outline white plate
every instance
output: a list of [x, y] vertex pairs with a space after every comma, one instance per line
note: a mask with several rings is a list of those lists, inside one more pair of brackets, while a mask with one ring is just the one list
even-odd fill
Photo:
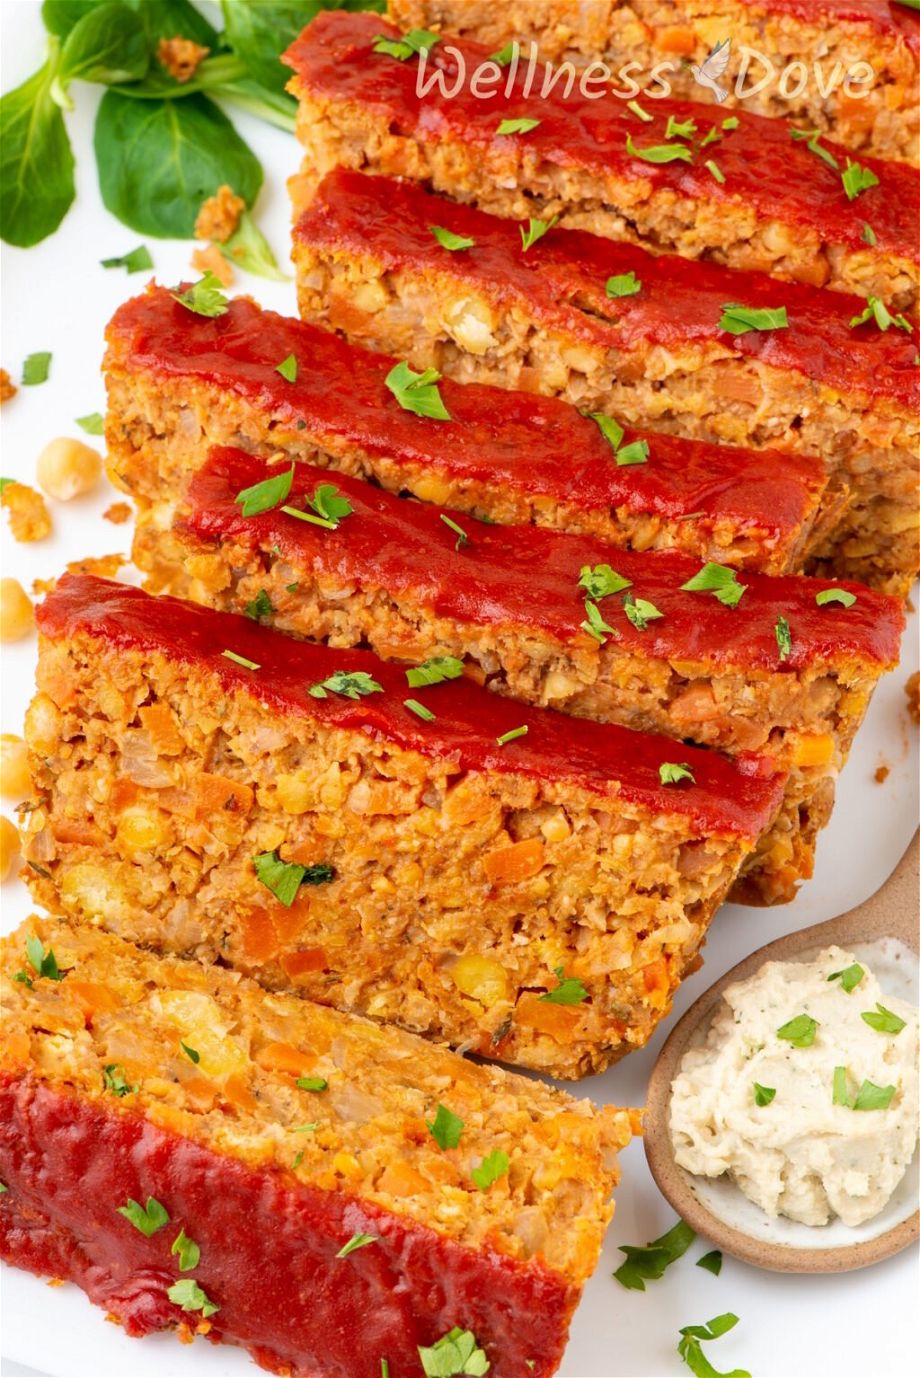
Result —
[[[711, 1348], [717, 1368], [746, 1367], [760, 1378], [897, 1378], [906, 1373], [916, 1305], [917, 1261], [910, 1253], [858, 1274], [833, 1278], [772, 1276], [726, 1259], [719, 1279], [693, 1266], [704, 1240], [644, 1294], [625, 1291], [611, 1279], [620, 1243], [644, 1243], [670, 1226], [674, 1217], [650, 1179], [640, 1142], [625, 1152], [617, 1212], [602, 1259], [576, 1316], [560, 1378], [656, 1378], [685, 1371], [675, 1351], [679, 1328], [733, 1309], [742, 1323]], [[72, 419], [105, 407], [100, 371], [105, 323], [125, 296], [142, 290], [146, 275], [101, 270], [97, 261], [135, 247], [142, 239], [105, 213], [99, 200], [91, 141], [96, 94], [81, 84], [68, 126], [77, 161], [78, 199], [57, 235], [27, 252], [3, 247], [3, 364], [17, 382], [23, 357], [44, 348], [54, 352], [50, 382], [22, 392], [2, 412], [3, 474], [34, 482], [36, 455], [50, 437], [81, 434]], [[837, 810], [820, 843], [818, 873], [794, 905], [768, 911], [727, 906], [719, 915], [706, 950], [706, 967], [686, 983], [675, 1004], [675, 1015], [722, 973], [765, 941], [848, 909], [878, 889], [907, 846], [917, 814], [916, 735], [905, 714], [904, 682], [916, 663], [917, 618], [912, 617], [902, 666], [881, 685], [841, 783]], [[62, 1378], [202, 1378], [219, 1375], [256, 1377], [259, 1371], [242, 1352], [201, 1342], [184, 1348], [170, 1335], [130, 1341], [71, 1285], [56, 1289], [15, 1269], [0, 1270], [4, 1352], [10, 1359]], [[29, 587], [33, 579], [58, 574], [69, 559], [128, 550], [130, 526], [113, 527], [100, 515], [119, 495], [101, 485], [98, 493], [66, 506], [53, 504], [54, 537], [31, 547], [12, 543], [2, 519], [4, 570]], [[267, 170], [257, 216], [281, 262], [286, 258], [289, 214], [284, 182], [299, 161], [293, 138], [234, 112], [234, 120]], [[37, 0], [2, 3], [3, 91], [17, 84], [41, 64], [43, 45]], [[646, 1080], [666, 1030], [661, 1030], [648, 1048], [580, 1089], [597, 1101], [642, 1104]], [[34, 640], [4, 648], [2, 730], [20, 733], [34, 674]], [[148, 240], [159, 280], [169, 283], [189, 275], [190, 245]], [[267, 306], [294, 314], [294, 286], [241, 277], [240, 286]], [[3, 887], [4, 927], [13, 928], [31, 910], [25, 887], [12, 882]], [[892, 771], [883, 786], [872, 779], [881, 762]], [[377, 1378], [357, 1366], [354, 1378]]]

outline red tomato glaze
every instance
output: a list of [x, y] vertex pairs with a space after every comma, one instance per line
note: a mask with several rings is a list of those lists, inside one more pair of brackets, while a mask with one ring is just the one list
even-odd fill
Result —
[[[873, 324], [852, 328], [849, 321], [866, 307], [863, 299], [669, 255], [659, 256], [579, 230], [553, 229], [523, 254], [518, 224], [426, 192], [421, 186], [339, 169], [327, 175], [294, 231], [295, 242], [375, 259], [387, 269], [447, 276], [508, 310], [523, 299], [529, 317], [608, 349], [628, 351], [658, 345], [677, 352], [693, 345], [719, 344], [720, 348], [846, 391], [886, 399], [913, 412], [920, 410], [920, 371], [916, 363], [920, 334], [893, 327], [883, 333]], [[732, 335], [718, 328], [727, 302], [758, 308], [786, 306], [789, 328]], [[430, 231], [435, 224], [476, 240], [475, 247], [459, 254], [443, 250]], [[643, 287], [636, 296], [607, 299], [605, 288], [608, 277], [635, 272]]]
[[916, 52], [920, 35], [920, 21], [916, 12], [896, 0], [742, 0], [750, 9], [768, 14], [786, 13], [810, 23], [821, 22], [856, 24], [863, 24], [887, 38], [903, 39], [911, 50]]
[[[489, 1356], [493, 1378], [550, 1375], [560, 1360], [578, 1291], [538, 1261], [519, 1263], [486, 1247], [475, 1251], [439, 1236], [436, 1231], [345, 1194], [299, 1184], [293, 1175], [255, 1169], [124, 1111], [116, 1111], [9, 1071], [0, 1078], [0, 1174], [10, 1190], [0, 1197], [0, 1251], [4, 1260], [30, 1271], [75, 1282], [133, 1336], [201, 1321], [201, 1312], [185, 1313], [167, 1297], [167, 1289], [182, 1276], [193, 1277], [219, 1309], [212, 1317], [209, 1339], [242, 1345], [263, 1368], [304, 1378], [378, 1378], [384, 1357], [394, 1378], [423, 1378], [416, 1346], [431, 1344], [456, 1325], [472, 1330]], [[130, 1198], [144, 1203], [152, 1195], [170, 1214], [170, 1223], [148, 1239], [116, 1210]], [[181, 1229], [201, 1247], [201, 1261], [193, 1273], [181, 1274], [169, 1248]], [[336, 1260], [337, 1251], [357, 1232], [376, 1234], [379, 1242]]]
[[[401, 408], [384, 381], [396, 360], [349, 344], [332, 333], [258, 307], [251, 299], [233, 298], [225, 315], [212, 319], [187, 311], [165, 289], [154, 287], [119, 308], [107, 329], [112, 366], [151, 373], [167, 380], [194, 378], [242, 397], [289, 431], [304, 421], [309, 434], [336, 437], [375, 457], [389, 457], [460, 480], [509, 488], [530, 498], [542, 495], [586, 513], [622, 508], [671, 520], [693, 514], [703, 529], [726, 520], [742, 534], [749, 527], [765, 533], [770, 544], [789, 539], [812, 511], [826, 482], [818, 460], [772, 451], [754, 451], [628, 428], [623, 445], [645, 437], [652, 454], [646, 465], [619, 467], [597, 425], [561, 400], [485, 386], [441, 381], [440, 389], [452, 421], [436, 423]], [[287, 382], [277, 371], [277, 364], [292, 353], [300, 361], [295, 382]]]
[[[186, 528], [195, 539], [217, 547], [231, 539], [268, 553], [277, 547], [293, 568], [404, 596], [437, 615], [472, 624], [534, 628], [562, 642], [597, 645], [583, 630], [585, 591], [577, 586], [581, 567], [607, 563], [633, 584], [626, 592], [652, 602], [664, 616], [640, 632], [624, 615], [622, 593], [601, 600], [601, 612], [618, 634], [618, 648], [643, 656], [785, 672], [813, 665], [853, 661], [894, 665], [904, 620], [900, 601], [853, 583], [845, 586], [858, 596], [852, 607], [816, 605], [816, 593], [839, 585], [813, 579], [739, 574], [746, 591], [735, 610], [720, 604], [712, 594], [680, 591], [700, 569], [700, 561], [675, 552], [627, 552], [599, 539], [538, 528], [486, 524], [456, 512], [450, 515], [469, 536], [469, 544], [457, 551], [457, 536], [442, 520], [439, 508], [400, 498], [356, 479], [299, 465], [286, 503], [305, 510], [318, 485], [333, 482], [354, 508], [334, 532], [300, 521], [277, 508], [247, 519], [234, 499], [241, 490], [283, 471], [239, 450], [215, 448], [189, 487]], [[791, 624], [792, 650], [785, 662], [779, 659], [775, 628], [781, 615]]]
[[[664, 787], [659, 780], [659, 765], [676, 759], [673, 741], [613, 725], [595, 724], [542, 709], [526, 707], [483, 689], [464, 678], [410, 692], [403, 668], [383, 662], [371, 653], [291, 640], [245, 617], [217, 612], [176, 599], [151, 596], [136, 588], [89, 576], [64, 575], [35, 613], [42, 634], [56, 642], [82, 635], [123, 651], [164, 656], [215, 677], [215, 692], [250, 694], [265, 708], [283, 716], [304, 715], [325, 724], [383, 740], [433, 759], [448, 758], [464, 770], [531, 775], [619, 798], [657, 815], [676, 814], [703, 831], [727, 832], [755, 839], [770, 821], [783, 793], [784, 777], [768, 759], [758, 757], [732, 762], [718, 754], [681, 745], [676, 758], [692, 766], [696, 782]], [[384, 691], [353, 700], [332, 692], [320, 700], [307, 692], [337, 671], [367, 671]], [[410, 695], [425, 703], [436, 715], [435, 722], [422, 722], [403, 702]], [[524, 724], [529, 733], [500, 747], [496, 740]], [[226, 649], [260, 666], [249, 670], [223, 654]]]
[[[724, 132], [720, 107], [682, 100], [643, 98], [641, 103], [651, 119], [644, 120], [596, 80], [586, 96], [575, 82], [568, 94], [562, 78], [542, 96], [543, 69], [539, 69], [532, 94], [525, 94], [527, 63], [522, 63], [509, 97], [504, 75], [488, 100], [470, 90], [472, 75], [489, 58], [489, 47], [447, 34], [428, 54], [427, 77], [435, 68], [443, 71], [448, 91], [453, 92], [462, 53], [464, 78], [456, 95], [447, 95], [435, 88], [418, 95], [419, 59], [403, 61], [373, 49], [378, 35], [400, 38], [400, 31], [373, 14], [321, 11], [284, 54], [283, 61], [295, 71], [293, 90], [335, 103], [356, 103], [389, 122], [390, 131], [426, 142], [453, 141], [501, 151], [519, 145], [532, 157], [563, 168], [584, 169], [598, 177], [646, 183], [679, 198], [753, 206], [761, 219], [800, 227], [817, 234], [819, 242], [844, 245], [877, 256], [890, 252], [917, 261], [917, 204], [920, 175], [910, 165], [861, 156], [859, 162], [879, 176], [879, 185], [849, 201], [839, 171], [847, 167], [846, 149], [824, 140], [840, 163], [836, 171], [791, 136], [789, 123], [737, 109], [738, 128]], [[627, 152], [628, 135], [638, 150], [675, 142], [694, 150], [693, 162], [650, 163]], [[539, 126], [523, 134], [498, 135], [497, 128], [504, 119], [538, 118]], [[697, 124], [693, 145], [666, 135], [670, 118]], [[861, 237], [867, 219], [875, 230], [878, 245], [870, 251]], [[718, 182], [704, 164], [716, 160], [725, 182]], [[699, 146], [712, 129], [719, 141]]]

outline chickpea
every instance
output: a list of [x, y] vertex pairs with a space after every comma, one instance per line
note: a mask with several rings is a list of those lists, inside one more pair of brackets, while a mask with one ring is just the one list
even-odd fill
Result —
[[7, 880], [11, 872], [15, 858], [19, 851], [19, 837], [17, 829], [12, 822], [5, 817], [0, 817], [0, 882]]
[[151, 810], [141, 805], [123, 811], [117, 827], [116, 835], [119, 848], [126, 856], [133, 857], [139, 853], [154, 852], [165, 845], [168, 835], [164, 822], [158, 811]]
[[31, 631], [34, 624], [33, 607], [25, 591], [17, 580], [10, 578], [0, 579], [0, 641], [9, 642], [21, 639]]
[[98, 482], [102, 468], [102, 460], [97, 451], [77, 440], [68, 438], [58, 438], [48, 444], [38, 458], [37, 469], [38, 482], [48, 495], [61, 501], [68, 501], [75, 497], [88, 493]]
[[12, 734], [1, 734], [0, 739], [0, 793], [3, 797], [21, 800], [29, 795], [31, 788], [27, 746], [22, 738]]

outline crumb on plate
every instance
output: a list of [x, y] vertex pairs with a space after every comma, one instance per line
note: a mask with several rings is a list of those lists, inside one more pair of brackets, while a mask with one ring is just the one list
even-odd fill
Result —
[[103, 514], [104, 519], [116, 525], [120, 525], [125, 523], [131, 518], [131, 507], [129, 503], [125, 502], [115, 502], [108, 507]]
[[51, 533], [52, 525], [47, 506], [41, 493], [18, 480], [4, 484], [0, 498], [0, 505], [9, 512], [10, 529], [15, 541], [27, 543], [42, 540]]

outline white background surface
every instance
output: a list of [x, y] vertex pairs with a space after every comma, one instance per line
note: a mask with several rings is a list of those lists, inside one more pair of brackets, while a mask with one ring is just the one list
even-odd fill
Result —
[[[604, 1254], [575, 1319], [561, 1378], [670, 1378], [685, 1371], [675, 1351], [679, 1327], [731, 1310], [741, 1317], [736, 1330], [708, 1348], [717, 1369], [746, 1368], [757, 1378], [902, 1378], [916, 1361], [917, 1259], [907, 1253], [864, 1272], [833, 1277], [795, 1277], [761, 1272], [726, 1258], [719, 1279], [693, 1265], [709, 1246], [702, 1239], [645, 1294], [624, 1291], [611, 1277], [622, 1243], [644, 1243], [671, 1226], [674, 1213], [656, 1191], [637, 1140], [622, 1157], [623, 1178]], [[48, 348], [54, 355], [49, 383], [22, 391], [2, 411], [2, 473], [33, 483], [38, 452], [55, 435], [82, 435], [72, 418], [105, 408], [100, 366], [104, 324], [124, 297], [141, 290], [147, 275], [102, 270], [97, 260], [126, 252], [142, 241], [101, 209], [90, 139], [98, 89], [78, 84], [68, 126], [77, 161], [77, 200], [57, 235], [27, 252], [3, 246], [2, 362], [17, 383], [25, 355]], [[705, 968], [686, 983], [675, 1004], [677, 1015], [726, 969], [772, 938], [843, 912], [874, 892], [895, 866], [910, 838], [917, 818], [916, 733], [905, 712], [904, 682], [916, 665], [917, 617], [911, 616], [902, 665], [881, 684], [844, 776], [833, 821], [821, 838], [817, 873], [794, 905], [766, 911], [727, 906], [718, 916], [707, 947]], [[71, 1285], [49, 1291], [46, 1283], [14, 1269], [0, 1270], [4, 1354], [11, 1360], [63, 1378], [185, 1378], [258, 1373], [244, 1353], [199, 1341], [189, 1349], [168, 1335], [130, 1341]], [[95, 494], [67, 505], [53, 504], [54, 536], [39, 545], [16, 545], [2, 522], [3, 567], [23, 583], [59, 574], [68, 560], [129, 549], [130, 526], [112, 527], [100, 515], [119, 495], [102, 483]], [[266, 181], [256, 210], [280, 263], [287, 259], [288, 208], [284, 183], [299, 161], [293, 137], [232, 111], [232, 118], [266, 166]], [[38, 0], [0, 0], [3, 48], [2, 89], [9, 90], [41, 64], [43, 43]], [[580, 1088], [597, 1100], [641, 1105], [648, 1073], [673, 1017], [646, 1050]], [[4, 649], [2, 731], [20, 733], [34, 672], [34, 638]], [[148, 239], [158, 278], [168, 284], [189, 275], [190, 245]], [[294, 285], [241, 276], [237, 284], [268, 306], [294, 314]], [[12, 928], [30, 911], [27, 893], [17, 881], [4, 885], [4, 928]], [[377, 1378], [358, 1355], [353, 1378]], [[880, 762], [892, 769], [884, 785], [872, 779]]]

